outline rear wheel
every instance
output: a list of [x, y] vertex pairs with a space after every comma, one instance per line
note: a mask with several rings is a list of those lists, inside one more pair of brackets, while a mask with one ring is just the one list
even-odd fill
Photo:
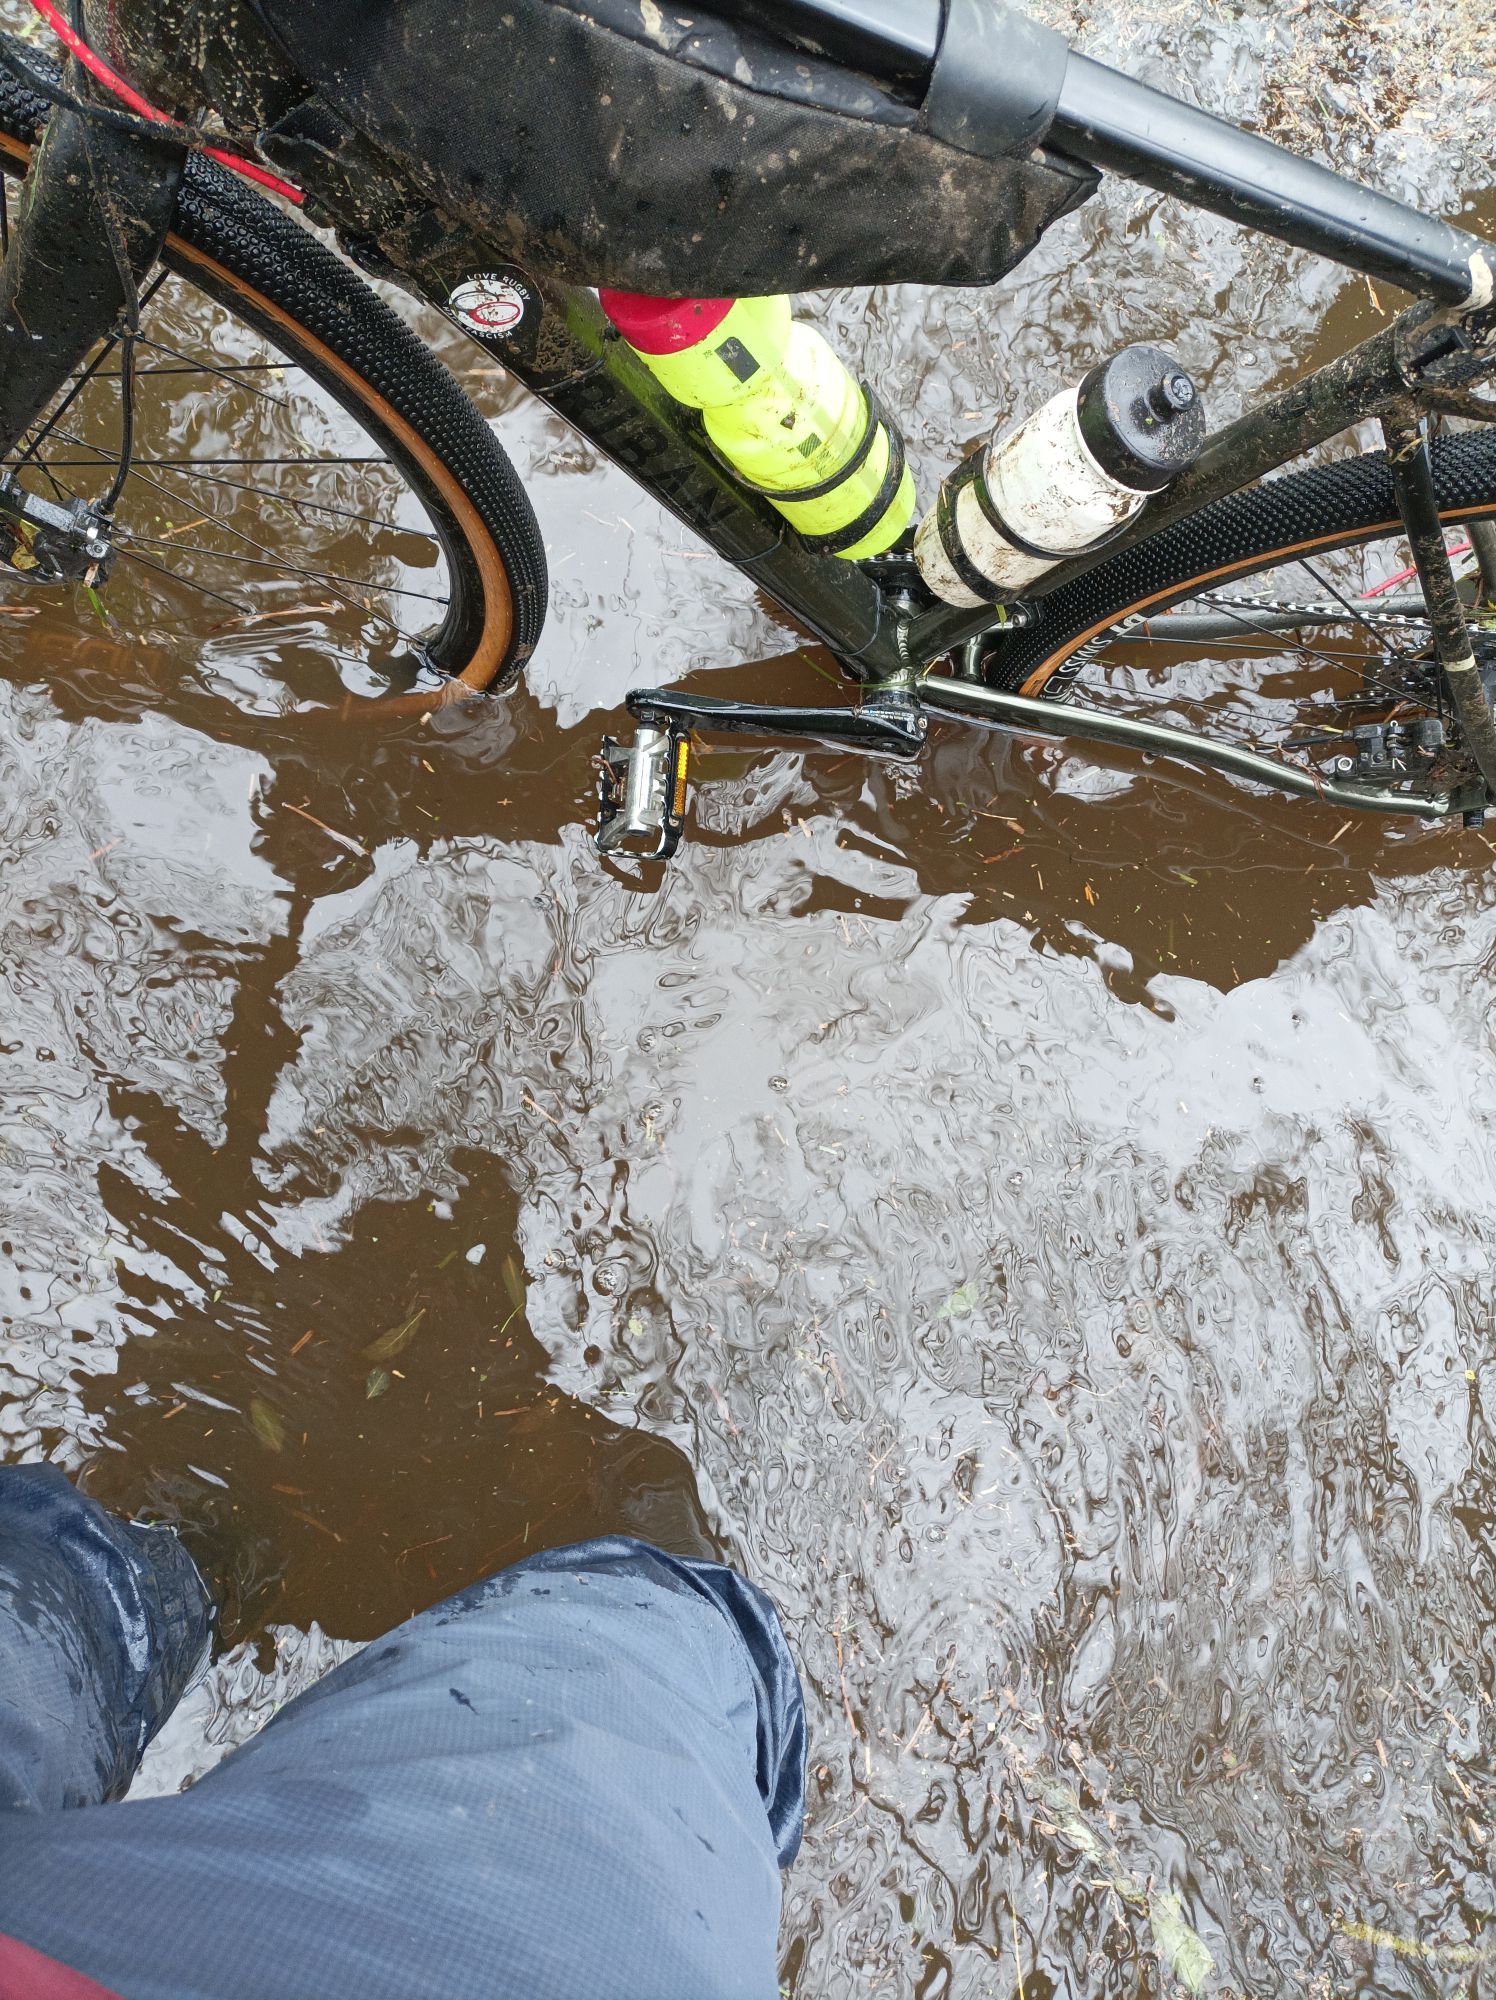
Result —
[[[1004, 689], [1184, 728], [1319, 772], [1434, 799], [1467, 786], [1474, 772], [1445, 706], [1429, 630], [1385, 458], [1374, 453], [1282, 476], [1216, 504], [1110, 560], [1035, 605], [1035, 622], [999, 642], [984, 662], [988, 681]], [[1496, 622], [1467, 525], [1496, 519], [1496, 435], [1481, 428], [1438, 439], [1432, 449], [1436, 491], [1468, 607], [1472, 649], [1496, 683]]]
[[[538, 640], [547, 600], [544, 549], [531, 508], [508, 458], [456, 380], [362, 278], [290, 216], [210, 162], [194, 156], [162, 262], [146, 287], [132, 361], [134, 401], [130, 470], [115, 507], [115, 558], [106, 582], [95, 588], [28, 582], [24, 539], [0, 534], [0, 609], [13, 619], [69, 617], [204, 675], [241, 702], [303, 705], [404, 690], [499, 689], [515, 679]], [[110, 487], [122, 447], [122, 350], [112, 342], [97, 350], [9, 459], [6, 467], [41, 499], [99, 499]], [[0, 72], [0, 165], [12, 181], [25, 175], [46, 106]]]

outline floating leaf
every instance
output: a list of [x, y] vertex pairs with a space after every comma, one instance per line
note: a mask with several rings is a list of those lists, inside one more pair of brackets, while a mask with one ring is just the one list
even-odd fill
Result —
[[1176, 1892], [1171, 1891], [1151, 1897], [1149, 1915], [1153, 1941], [1162, 1961], [1171, 1968], [1176, 1979], [1189, 1992], [1198, 1993], [1214, 1967], [1213, 1958], [1201, 1939], [1186, 1921], [1181, 1900]]
[[410, 1343], [427, 1311], [427, 1307], [421, 1307], [402, 1323], [389, 1329], [364, 1350], [365, 1357], [378, 1362], [385, 1362], [396, 1358]]
[[278, 1454], [283, 1450], [285, 1441], [285, 1424], [279, 1413], [262, 1397], [256, 1396], [251, 1401], [248, 1413], [249, 1422], [259, 1442], [268, 1450]]
[[[1045, 1809], [1053, 1816], [1056, 1832], [1087, 1859], [1105, 1867], [1102, 1842], [1083, 1816], [1077, 1797], [1067, 1784], [1054, 1783], [1042, 1786], [1040, 1796]], [[1117, 1877], [1116, 1871], [1110, 1871], [1113, 1886], [1130, 1902], [1136, 1899], [1137, 1886], [1130, 1876]]]
[[948, 1320], [969, 1315], [975, 1308], [979, 1299], [979, 1291], [975, 1283], [968, 1282], [957, 1289], [939, 1307], [937, 1315], [938, 1320]]
[[392, 1377], [384, 1369], [376, 1368], [369, 1372], [366, 1381], [366, 1399], [373, 1399], [385, 1393], [391, 1387]]

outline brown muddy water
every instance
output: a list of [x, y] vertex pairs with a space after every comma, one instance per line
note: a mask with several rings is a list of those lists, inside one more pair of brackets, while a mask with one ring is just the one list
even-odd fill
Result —
[[[710, 1540], [775, 1594], [803, 1668], [814, 1733], [806, 1845], [787, 1882], [782, 1984], [797, 1999], [1205, 1993], [1432, 1995], [1496, 1992], [1491, 1866], [1496, 1187], [1492, 848], [1479, 837], [1401, 836], [1207, 782], [942, 728], [918, 780], [837, 758], [737, 750], [709, 761], [695, 835], [664, 879], [631, 878], [590, 851], [591, 757], [628, 684], [795, 654], [798, 641], [745, 586], [442, 328], [427, 324], [525, 471], [552, 550], [553, 614], [525, 690], [477, 710], [351, 725], [300, 712], [322, 643], [359, 639], [346, 608], [284, 633], [126, 584], [108, 627], [10, 591], [0, 609], [0, 1234], [0, 1457], [57, 1459], [111, 1505], [195, 1521], [232, 1575], [235, 1647], [153, 1757], [155, 1788], [199, 1770], [342, 1649], [525, 1551], [609, 1529]], [[1128, 338], [1170, 340], [1221, 414], [1370, 328], [1367, 288], [1122, 188], [1061, 229], [995, 295], [845, 294], [808, 303], [906, 421], [926, 488], [998, 409], [1031, 402]], [[1253, 7], [1199, 19], [1090, 16], [1084, 44], [1239, 115], [1286, 103], [1338, 160], [1452, 212], [1490, 184], [1480, 90], [1346, 66], [1375, 16]], [[261, 394], [198, 377], [160, 377], [153, 443], [320, 438], [329, 419], [294, 375]], [[222, 361], [264, 359], [251, 339], [181, 293], [162, 300], [174, 342]], [[328, 472], [324, 503], [377, 509], [378, 469]], [[316, 517], [318, 561], [355, 566], [360, 534]], [[799, 661], [734, 683], [819, 689]], [[156, 517], [162, 535], [191, 522], [186, 496]]]

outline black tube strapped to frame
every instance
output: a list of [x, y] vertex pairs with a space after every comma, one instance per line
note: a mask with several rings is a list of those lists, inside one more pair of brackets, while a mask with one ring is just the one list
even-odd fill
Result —
[[1479, 238], [1335, 174], [1330, 170], [1071, 51], [1048, 140], [1056, 149], [1399, 287], [1455, 306], [1480, 307], [1492, 301], [1492, 249]]
[[1057, 116], [1070, 53], [1062, 36], [995, 0], [948, 0], [944, 30], [933, 66], [920, 121], [934, 136], [976, 155], [1022, 154], [1042, 142]]
[[997, 0], [947, 0], [942, 23], [939, 0], [738, 0], [738, 7], [786, 36], [827, 48], [841, 60], [879, 77], [905, 77], [924, 64], [928, 78], [921, 121], [935, 136], [979, 155], [1022, 153], [1041, 143], [1102, 170], [1110, 171], [1419, 295], [1457, 306], [1478, 307], [1492, 300], [1492, 249], [1480, 239], [1139, 82], [1067, 47], [1062, 38]]

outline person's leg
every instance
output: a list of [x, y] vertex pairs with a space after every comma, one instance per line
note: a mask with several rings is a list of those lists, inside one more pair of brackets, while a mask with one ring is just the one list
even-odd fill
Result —
[[769, 1601], [728, 1568], [674, 1558], [632, 1540], [608, 1539], [530, 1559], [407, 1623], [331, 1674], [184, 1796], [46, 1817], [19, 1838], [0, 1820], [0, 1928], [137, 2000], [437, 2000], [581, 2000], [774, 2000], [779, 1874], [800, 1842], [805, 1728], [798, 1679]]
[[54, 1466], [0, 1467], [0, 1815], [94, 1804], [121, 1795], [133, 1777], [143, 1751], [178, 1698], [209, 1643], [210, 1605], [196, 1568], [172, 1532], [128, 1525], [80, 1494]]

